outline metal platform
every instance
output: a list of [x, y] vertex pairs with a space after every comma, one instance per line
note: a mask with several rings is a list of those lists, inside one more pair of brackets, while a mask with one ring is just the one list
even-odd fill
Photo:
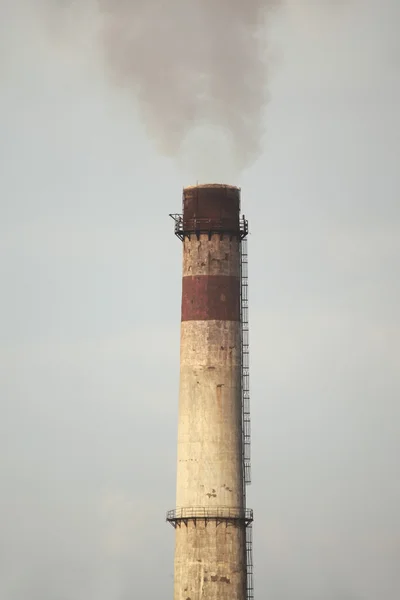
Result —
[[170, 523], [175, 527], [181, 522], [187, 524], [188, 521], [196, 521], [200, 520], [205, 521], [215, 521], [220, 523], [225, 522], [236, 522], [244, 524], [247, 527], [253, 520], [253, 511], [250, 509], [223, 507], [220, 506], [216, 507], [190, 507], [178, 508], [167, 512], [166, 521]]
[[238, 226], [233, 227], [227, 224], [225, 220], [208, 219], [202, 218], [187, 219], [184, 223], [182, 214], [171, 214], [169, 215], [175, 222], [175, 234], [182, 242], [186, 236], [193, 234], [199, 235], [202, 234], [206, 234], [210, 236], [214, 234], [229, 235], [236, 236], [238, 235], [242, 241], [248, 234], [248, 222], [243, 215], [239, 220]]

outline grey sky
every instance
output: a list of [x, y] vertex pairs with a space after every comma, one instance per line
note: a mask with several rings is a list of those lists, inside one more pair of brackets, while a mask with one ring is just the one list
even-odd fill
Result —
[[[208, 177], [226, 177], [225, 164], [209, 173], [193, 171], [193, 161], [174, 161], [158, 155], [127, 90], [111, 85], [89, 31], [90, 17], [76, 24], [74, 44], [52, 40], [31, 1], [0, 1], [0, 267], [1, 293], [0, 346], [0, 598], [7, 600], [120, 600], [172, 598], [173, 532], [164, 522], [164, 513], [175, 501], [175, 449], [178, 393], [181, 250], [167, 213], [180, 210], [181, 186]], [[335, 6], [328, 2], [285, 2], [270, 22], [270, 81], [263, 154], [253, 166], [228, 182], [242, 186], [244, 211], [249, 220], [253, 478], [248, 504], [255, 509], [254, 544], [256, 598], [280, 600], [397, 600], [400, 594], [400, 487], [397, 464], [400, 449], [399, 268], [400, 45], [398, 39], [400, 9], [397, 0], [356, 0]]]

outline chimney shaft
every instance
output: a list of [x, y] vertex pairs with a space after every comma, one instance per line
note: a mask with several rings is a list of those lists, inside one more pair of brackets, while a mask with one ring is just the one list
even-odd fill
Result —
[[185, 188], [183, 192], [183, 216], [175, 216], [176, 232], [183, 242], [183, 260], [180, 374], [176, 509], [166, 517], [176, 528], [174, 600], [245, 600], [247, 596], [246, 529], [252, 519], [251, 511], [246, 510], [243, 435], [241, 307], [241, 242], [247, 231], [246, 221], [240, 218], [240, 190], [232, 186], [213, 184]]

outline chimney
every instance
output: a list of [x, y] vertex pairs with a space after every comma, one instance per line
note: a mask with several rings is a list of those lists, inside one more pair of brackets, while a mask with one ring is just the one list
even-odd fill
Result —
[[252, 511], [246, 508], [246, 484], [250, 482], [250, 445], [247, 292], [247, 252], [246, 248], [247, 222], [240, 214], [240, 189], [231, 185], [207, 184], [183, 188], [183, 214], [174, 214], [175, 232], [183, 244], [179, 412], [177, 470], [176, 508], [167, 514], [167, 519], [175, 528], [174, 600], [249, 600], [253, 598], [251, 537]]

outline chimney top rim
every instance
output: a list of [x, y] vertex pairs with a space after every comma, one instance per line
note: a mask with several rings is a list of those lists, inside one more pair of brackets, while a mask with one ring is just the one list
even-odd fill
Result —
[[239, 191], [241, 191], [239, 187], [234, 185], [217, 183], [208, 183], [204, 184], [198, 184], [186, 186], [183, 188], [184, 190], [199, 189], [224, 189], [222, 188], [229, 189]]

